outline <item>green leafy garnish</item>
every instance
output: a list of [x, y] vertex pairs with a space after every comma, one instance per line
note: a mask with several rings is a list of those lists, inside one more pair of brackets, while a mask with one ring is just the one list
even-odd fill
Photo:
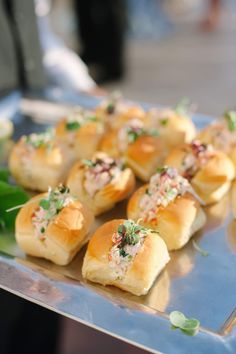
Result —
[[95, 122], [99, 119], [95, 116], [90, 116], [89, 115], [88, 120]]
[[193, 239], [192, 241], [193, 247], [194, 247], [196, 251], [198, 251], [201, 255], [205, 257], [209, 255], [209, 253], [201, 248], [200, 247]]
[[94, 166], [94, 162], [91, 160], [87, 159], [83, 159], [82, 162], [85, 166], [89, 167], [93, 167]]
[[224, 118], [226, 119], [228, 125], [228, 129], [232, 132], [236, 130], [236, 111], [229, 111], [224, 114]]
[[43, 133], [33, 133], [27, 136], [24, 136], [25, 143], [29, 145], [30, 145], [36, 149], [38, 148], [45, 147], [50, 150], [52, 147], [52, 139], [54, 134], [54, 130], [53, 129], [49, 129]]
[[188, 98], [183, 98], [176, 106], [175, 108], [175, 112], [179, 115], [186, 115], [186, 116], [188, 115], [189, 107], [189, 103], [190, 103]]
[[164, 118], [166, 119], [162, 119], [161, 118], [160, 123], [162, 126], [166, 126], [168, 122], [168, 118]]
[[119, 225], [117, 229], [117, 232], [122, 238], [118, 247], [119, 247], [120, 251], [120, 255], [124, 257], [128, 254], [124, 251], [124, 247], [127, 245], [136, 245], [140, 240], [140, 232], [144, 232], [147, 230], [146, 229], [138, 224], [137, 224], [131, 220], [126, 220], [124, 223]]
[[115, 103], [109, 103], [106, 108], [107, 113], [109, 114], [113, 114], [115, 110]]
[[[1, 169], [0, 172], [0, 230], [3, 229], [14, 230], [15, 226], [15, 221], [18, 211], [19, 207], [15, 206], [23, 205], [27, 202], [29, 198], [27, 194], [21, 187], [9, 185], [8, 180], [9, 174], [6, 169]], [[12, 212], [7, 212], [7, 210], [13, 208]]]
[[165, 172], [166, 171], [166, 167], [158, 167], [156, 170], [156, 172], [161, 174]]
[[0, 181], [8, 182], [10, 175], [10, 173], [8, 169], [6, 168], [1, 168], [0, 171]]
[[128, 139], [129, 143], [133, 143], [141, 136], [153, 136], [155, 137], [159, 135], [159, 132], [155, 129], [148, 129], [140, 128], [136, 129], [131, 127], [129, 127], [127, 131]]
[[200, 326], [200, 322], [196, 319], [192, 318], [190, 319], [186, 318], [184, 314], [182, 312], [178, 311], [175, 311], [171, 312], [169, 317], [171, 324], [171, 329], [174, 330], [179, 329], [185, 334], [191, 336], [193, 336], [197, 334]]
[[39, 202], [39, 206], [43, 208], [45, 210], [49, 210], [50, 206], [50, 204], [49, 200], [45, 199], [43, 199]]
[[80, 128], [81, 126], [81, 125], [78, 121], [75, 121], [71, 122], [67, 122], [66, 125], [66, 129], [69, 130], [76, 130]]

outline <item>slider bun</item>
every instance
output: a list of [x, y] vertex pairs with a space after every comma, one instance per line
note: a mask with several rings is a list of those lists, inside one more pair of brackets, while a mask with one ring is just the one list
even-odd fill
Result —
[[[133, 173], [130, 168], [125, 168], [115, 182], [116, 183], [110, 183], [103, 187], [103, 188], [96, 192], [94, 196], [92, 197], [88, 194], [83, 185], [84, 179], [84, 167], [83, 163], [79, 162], [72, 167], [67, 180], [67, 184], [70, 189], [70, 193], [77, 198], [87, 205], [93, 211], [94, 215], [98, 215], [103, 213], [113, 208], [116, 203], [128, 197], [128, 196], [133, 190], [135, 186], [135, 178]], [[97, 156], [102, 156], [105, 154], [98, 153]]]
[[20, 248], [27, 254], [32, 256], [45, 258], [59, 265], [67, 265], [86, 242], [89, 231], [93, 222], [93, 216], [88, 208], [78, 201], [73, 201], [62, 209], [59, 213], [49, 224], [45, 233], [45, 240], [41, 241], [35, 233], [35, 229], [32, 223], [32, 216], [39, 206], [40, 200], [46, 197], [48, 193], [44, 193], [33, 198], [22, 207], [16, 218], [16, 240]]
[[109, 264], [108, 257], [109, 252], [112, 246], [112, 236], [117, 230], [118, 225], [125, 221], [121, 219], [119, 220], [112, 220], [99, 227], [90, 240], [84, 260], [82, 270], [82, 275], [89, 280], [104, 285], [113, 285], [117, 287], [130, 292], [138, 296], [146, 294], [152, 285], [157, 276], [165, 266], [169, 259], [168, 251], [164, 242], [157, 234], [150, 232], [145, 239], [142, 247], [131, 262], [130, 266], [124, 276], [119, 279], [116, 278], [112, 269]]
[[158, 137], [146, 136], [140, 136], [134, 143], [129, 145], [127, 150], [125, 154], [125, 160], [128, 166], [132, 169], [136, 176], [140, 178], [143, 181], [148, 181], [155, 172], [157, 167], [162, 164], [163, 160], [164, 151], [164, 147], [161, 141]]
[[68, 164], [62, 151], [57, 144], [53, 143], [53, 147], [49, 149], [46, 147], [40, 147], [36, 149], [30, 147], [28, 148], [21, 138], [20, 141], [16, 143], [9, 157], [9, 168], [12, 175], [18, 184], [28, 189], [40, 191], [46, 191], [50, 185], [53, 189], [60, 183], [64, 182], [67, 174]]
[[139, 119], [143, 121], [145, 120], [145, 113], [143, 109], [141, 107], [137, 106], [130, 106], [125, 109], [124, 112], [121, 113], [116, 115], [115, 119], [112, 122], [112, 128], [115, 129], [119, 129], [124, 126], [127, 122], [133, 119]]
[[98, 106], [96, 109], [96, 115], [97, 115], [104, 120], [103, 121], [107, 123], [108, 127], [112, 129], [118, 129], [120, 128], [130, 120], [134, 118], [143, 119], [145, 118], [145, 113], [141, 106], [135, 105], [126, 105], [125, 103], [121, 103], [120, 106], [118, 103], [118, 108], [114, 113], [110, 114], [107, 111], [103, 106]]
[[56, 138], [63, 146], [67, 151], [67, 158], [70, 157], [73, 162], [80, 158], [90, 158], [94, 153], [97, 149], [100, 141], [104, 132], [103, 125], [99, 122], [89, 122], [83, 125], [79, 129], [71, 130], [67, 130], [66, 126], [67, 120], [63, 118], [57, 125], [55, 130]]
[[[156, 230], [164, 240], [169, 250], [174, 250], [182, 248], [189, 240], [194, 233], [203, 227], [206, 221], [206, 217], [198, 201], [192, 194], [186, 192], [185, 194], [176, 198], [165, 207], [162, 206], [158, 208], [156, 215], [157, 219], [155, 222], [139, 222], [144, 226]], [[148, 185], [144, 185], [137, 190], [129, 200], [127, 212], [128, 218], [136, 221], [141, 218], [139, 205], [141, 197], [145, 194]]]
[[128, 147], [124, 154], [119, 151], [116, 132], [113, 131], [105, 135], [100, 146], [100, 150], [105, 152], [111, 156], [115, 158], [123, 156], [126, 164], [132, 169], [135, 175], [144, 181], [148, 181], [150, 177], [154, 174], [157, 167], [162, 164], [165, 152], [164, 145], [161, 140], [157, 137], [149, 136], [141, 136], [133, 143], [128, 145]]
[[[157, 128], [160, 134], [160, 138], [165, 142], [166, 146], [169, 150], [183, 143], [183, 142], [188, 143], [194, 139], [196, 135], [196, 129], [194, 124], [190, 118], [184, 115], [180, 116], [173, 111], [169, 109], [159, 111], [159, 110], [154, 109], [147, 112], [147, 116], [149, 121], [149, 124], [153, 127]], [[159, 116], [163, 117], [163, 120], [166, 119], [166, 124], [161, 124], [161, 120]]]
[[106, 153], [110, 156], [114, 158], [118, 158], [121, 156], [121, 152], [119, 150], [117, 140], [117, 133], [114, 129], [113, 131], [110, 131], [104, 135], [100, 143], [99, 147], [99, 151], [105, 152]]
[[[209, 160], [194, 176], [191, 180], [191, 184], [196, 192], [206, 205], [219, 201], [225, 194], [229, 189], [232, 181], [235, 175], [235, 169], [233, 164], [229, 157], [224, 153], [220, 151], [214, 151], [212, 156]], [[185, 147], [183, 146], [172, 151], [172, 152], [168, 157], [165, 162], [166, 164], [175, 167], [181, 173], [181, 165], [183, 160], [186, 153]]]

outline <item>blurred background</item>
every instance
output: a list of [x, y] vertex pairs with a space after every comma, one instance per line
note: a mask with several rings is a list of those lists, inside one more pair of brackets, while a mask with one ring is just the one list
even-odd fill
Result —
[[[97, 1], [53, 0], [50, 16], [50, 20], [56, 33], [61, 36], [69, 47], [78, 52], [89, 67], [91, 74], [100, 85], [108, 90], [120, 89], [125, 96], [132, 99], [163, 104], [175, 104], [181, 97], [186, 96], [197, 105], [200, 112], [215, 115], [219, 115], [229, 108], [235, 108], [236, 77], [235, 73], [236, 57], [236, 2], [232, 0], [122, 0], [113, 1], [105, 0]], [[94, 57], [90, 56], [90, 50], [97, 53]], [[93, 25], [87, 23], [92, 20], [96, 23]]]

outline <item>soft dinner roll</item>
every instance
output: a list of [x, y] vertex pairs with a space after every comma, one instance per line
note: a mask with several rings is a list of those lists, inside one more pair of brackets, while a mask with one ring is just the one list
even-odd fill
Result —
[[16, 218], [16, 240], [21, 249], [28, 255], [45, 258], [59, 265], [67, 265], [86, 242], [89, 231], [93, 222], [93, 216], [90, 210], [79, 201], [72, 198], [67, 187], [60, 185], [59, 187], [46, 193], [38, 195], [26, 203], [21, 209]]
[[65, 149], [67, 158], [73, 163], [80, 158], [90, 158], [94, 154], [98, 147], [100, 141], [104, 132], [104, 125], [99, 118], [94, 112], [87, 111], [82, 109], [77, 109], [79, 110], [75, 110], [67, 117], [63, 119], [56, 125], [55, 132], [56, 138], [60, 145]]
[[219, 201], [229, 189], [235, 174], [235, 170], [232, 162], [228, 156], [224, 153], [213, 149], [212, 145], [202, 144], [199, 140], [195, 140], [190, 144], [185, 144], [173, 150], [167, 158], [165, 162], [167, 165], [175, 167], [182, 176], [188, 179], [196, 192], [206, 205]]
[[230, 111], [225, 113], [223, 117], [217, 120], [213, 121], [213, 123], [208, 125], [204, 129], [200, 131], [197, 137], [200, 141], [204, 143], [213, 145], [217, 149], [226, 153], [230, 157], [233, 162], [235, 169], [236, 167], [236, 111]]
[[189, 143], [195, 138], [196, 134], [196, 129], [190, 117], [186, 115], [179, 114], [174, 110], [166, 108], [167, 109], [152, 109], [147, 112], [147, 119], [149, 122], [150, 126], [156, 128], [159, 133], [161, 138], [165, 144], [167, 150], [170, 151], [175, 147], [183, 143]]
[[96, 113], [104, 122], [109, 129], [115, 130], [120, 128], [131, 119], [135, 119], [146, 120], [145, 113], [141, 106], [138, 105], [131, 102], [126, 101], [119, 95], [114, 94], [109, 98], [101, 102], [101, 103], [96, 109]]
[[157, 276], [165, 266], [169, 259], [167, 248], [164, 242], [159, 235], [151, 230], [144, 228], [130, 220], [121, 220], [113, 220], [106, 223], [99, 228], [97, 230], [90, 240], [84, 260], [82, 270], [83, 277], [91, 281], [106, 285], [113, 285], [139, 296], [147, 293], [152, 285]]
[[139, 220], [140, 224], [151, 229], [158, 231], [165, 242], [169, 250], [179, 249], [185, 245], [193, 234], [201, 228], [205, 223], [206, 219], [205, 214], [202, 209], [199, 202], [194, 195], [191, 187], [187, 180], [182, 177], [178, 174], [176, 169], [168, 167], [164, 167], [150, 179], [149, 184], [143, 186], [137, 190], [129, 200], [127, 214], [129, 219], [133, 219], [135, 221]]
[[40, 134], [32, 134], [28, 136], [22, 136], [20, 140], [14, 146], [9, 158], [9, 168], [12, 175], [18, 184], [28, 189], [42, 191], [47, 191], [49, 186], [56, 187], [59, 183], [64, 182], [68, 171], [69, 164], [63, 151], [55, 141], [51, 133], [48, 132]]
[[129, 194], [133, 191], [135, 184], [135, 178], [131, 168], [125, 168], [121, 162], [122, 161], [115, 160], [104, 153], [98, 152], [93, 157], [91, 160], [82, 160], [74, 165], [70, 172], [67, 180], [67, 184], [70, 189], [72, 195], [78, 198], [87, 205], [93, 211], [95, 215], [98, 215], [113, 208], [116, 203], [128, 197]]
[[144, 123], [138, 119], [132, 119], [117, 131], [112, 131], [105, 135], [101, 142], [100, 149], [105, 152], [114, 157], [123, 157], [125, 162], [133, 171], [135, 175], [144, 181], [148, 181], [151, 176], [155, 171], [158, 165], [162, 164], [165, 153], [164, 143], [159, 138], [157, 130], [145, 128]]

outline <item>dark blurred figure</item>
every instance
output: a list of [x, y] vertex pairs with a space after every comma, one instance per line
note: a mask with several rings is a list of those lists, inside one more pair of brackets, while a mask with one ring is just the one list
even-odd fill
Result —
[[124, 39], [126, 23], [126, 11], [125, 0], [74, 0], [75, 10], [78, 17], [78, 21], [79, 41], [82, 48], [81, 56], [87, 65], [96, 67], [95, 76], [94, 78], [97, 83], [101, 83], [121, 79], [124, 73]]
[[53, 312], [15, 296], [3, 290], [0, 290], [0, 339], [1, 337], [0, 350], [0, 354], [15, 354], [17, 353], [22, 354], [57, 354], [58, 350], [57, 343], [58, 343], [59, 323], [59, 316]]
[[208, 8], [207, 12], [206, 17], [202, 22], [201, 24], [204, 30], [212, 30], [216, 29], [219, 25], [221, 15], [222, 1], [223, 0], [208, 0]]

